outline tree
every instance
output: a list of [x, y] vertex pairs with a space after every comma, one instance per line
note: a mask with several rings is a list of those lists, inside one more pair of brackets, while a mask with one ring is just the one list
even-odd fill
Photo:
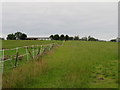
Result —
[[73, 37], [69, 37], [69, 40], [74, 40], [74, 38]]
[[[53, 40], [74, 40], [74, 38], [72, 37], [67, 36], [69, 35], [63, 35], [63, 34], [59, 36], [60, 35], [56, 34], [54, 35], [50, 35], [50, 38]], [[77, 37], [78, 39], [79, 41], [79, 37]]]
[[20, 37], [20, 40], [26, 40], [27, 39], [27, 35], [23, 33]]
[[8, 34], [7, 39], [8, 40], [16, 40], [16, 38], [14, 34], [12, 33], [13, 34]]
[[112, 42], [116, 42], [116, 39], [111, 39], [113, 40], [109, 40]]
[[27, 39], [27, 35], [23, 33], [19, 32], [14, 33], [16, 34], [11, 33], [13, 34], [8, 34], [7, 39], [8, 40], [26, 40]]
[[59, 40], [59, 35], [57, 34], [55, 35], [54, 35], [53, 39], [55, 40]]
[[4, 38], [0, 37], [0, 40], [6, 40]]
[[16, 40], [20, 40], [20, 39], [22, 35], [22, 33], [20, 32], [16, 32], [15, 34]]
[[120, 37], [117, 37], [116, 40], [116, 42], [120, 42]]
[[58, 38], [61, 40], [65, 40], [65, 38], [63, 34]]
[[95, 37], [88, 36], [88, 41], [98, 41], [98, 39], [93, 38]]
[[51, 40], [54, 40], [54, 36], [52, 35], [50, 36]]
[[69, 36], [67, 34], [65, 37], [65, 40], [69, 40]]
[[91, 37], [92, 36], [88, 36], [88, 42], [89, 40]]
[[87, 37], [82, 37], [81, 40], [83, 41], [87, 41]]
[[79, 40], [79, 36], [75, 36], [74, 39], [75, 40]]

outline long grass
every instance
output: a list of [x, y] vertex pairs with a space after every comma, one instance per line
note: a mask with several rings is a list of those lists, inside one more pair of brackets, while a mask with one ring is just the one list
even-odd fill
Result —
[[43, 56], [47, 54], [50, 52], [45, 52], [37, 56], [36, 59], [32, 60], [31, 60], [25, 64], [23, 64], [23, 65], [16, 68], [14, 68], [8, 71], [4, 70], [7, 68], [4, 68], [3, 79], [2, 84], [3, 82], [3, 86], [1, 87], [6, 88], [22, 88], [26, 87], [26, 85], [33, 83], [34, 83], [34, 82], [36, 79], [36, 77], [44, 73], [45, 73], [45, 72], [47, 68], [47, 62], [42, 60], [42, 57], [45, 57]]
[[[56, 43], [60, 44], [63, 42], [59, 41], [55, 41], [53, 40], [49, 41], [45, 40], [47, 41], [37, 40], [3, 40], [3, 48], [6, 49], [6, 48], [8, 49], [12, 48], [12, 49], [14, 48], [14, 50], [4, 50], [4, 57], [6, 58], [4, 64], [4, 71], [8, 71], [15, 66], [16, 60], [16, 50], [15, 48], [19, 47], [23, 47], [25, 48], [21, 48], [17, 49], [18, 51], [18, 55], [22, 57], [20, 58], [22, 59], [18, 60], [17, 65], [21, 65], [20, 66], [23, 64], [27, 63], [32, 57], [32, 55], [36, 56], [38, 52], [38, 49], [40, 49], [40, 52], [43, 47], [44, 48], [48, 46], [44, 46], [44, 45], [49, 44]], [[34, 46], [34, 54], [33, 51], [32, 45], [41, 45], [40, 46]], [[26, 52], [26, 48], [24, 46], [31, 46], [27, 49], [28, 55]], [[43, 46], [42, 47], [42, 48], [41, 49], [41, 46], [42, 44]], [[7, 60], [7, 59], [11, 59], [12, 60]], [[2, 53], [1, 51], [0, 53]]]
[[[9, 74], [5, 73], [4, 76], [3, 81], [4, 87], [17, 87], [36, 88], [117, 88], [118, 86], [118, 45], [117, 43], [107, 42], [93, 42], [75, 41], [68, 41], [63, 44], [65, 45], [58, 48], [56, 48], [48, 54], [43, 56], [42, 58], [38, 58], [41, 60], [38, 62], [36, 62], [27, 64], [27, 66], [23, 66], [12, 71], [13, 72]], [[31, 75], [34, 73], [35, 73], [35, 75]], [[9, 82], [11, 79], [13, 81]], [[6, 84], [7, 79], [8, 81], [7, 83]], [[42, 61], [43, 63], [40, 62]], [[22, 67], [22, 71], [21, 69]]]

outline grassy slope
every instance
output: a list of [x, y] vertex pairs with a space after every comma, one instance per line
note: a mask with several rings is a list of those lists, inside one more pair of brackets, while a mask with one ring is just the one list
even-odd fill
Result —
[[63, 46], [59, 48], [55, 49], [54, 53], [47, 55], [41, 59], [44, 61], [48, 64], [46, 72], [41, 75], [38, 77], [36, 77], [36, 80], [32, 83], [28, 85], [24, 86], [26, 87], [42, 88], [62, 88], [60, 87], [67, 88], [74, 88], [78, 87], [83, 88], [89, 88], [87, 87], [94, 88], [105, 88], [109, 87], [113, 88], [117, 87], [117, 64], [118, 56], [117, 47], [117, 43], [105, 42], [86, 42], [68, 41], [70, 42], [65, 42], [64, 46]]

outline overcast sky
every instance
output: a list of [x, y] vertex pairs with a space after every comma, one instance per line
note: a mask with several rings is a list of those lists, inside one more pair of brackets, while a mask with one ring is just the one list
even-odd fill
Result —
[[48, 36], [52, 34], [67, 34], [72, 36], [79, 35], [79, 37], [87, 36], [90, 35], [99, 39], [108, 40], [115, 38], [118, 36], [118, 9], [117, 3], [113, 2], [97, 2], [99, 3], [91, 2], [44, 2], [30, 2], [22, 2], [14, 3], [16, 2], [12, 2], [10, 3], [3, 3], [2, 13], [3, 17], [2, 16], [3, 22], [2, 21], [3, 31], [3, 36], [6, 37], [6, 35], [10, 33], [14, 33], [18, 31], [25, 33], [29, 36]]

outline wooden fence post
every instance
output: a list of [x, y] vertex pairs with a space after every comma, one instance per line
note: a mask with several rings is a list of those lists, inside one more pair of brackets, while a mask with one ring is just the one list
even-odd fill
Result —
[[2, 51], [2, 59], [3, 57], [2, 61], [4, 61], [4, 48]]
[[39, 54], [38, 53], [38, 49], [39, 49], [37, 44], [36, 48], [36, 52], [35, 55]]
[[52, 46], [52, 44], [50, 44], [50, 46], [49, 50], [51, 50]]
[[41, 44], [40, 54], [42, 54], [42, 46]]
[[26, 50], [27, 62], [28, 60], [28, 47], [26, 45]]
[[16, 68], [18, 61], [18, 48], [16, 48], [16, 55], [15, 66]]
[[40, 51], [40, 47], [39, 46], [37, 55], [39, 55]]
[[34, 45], [32, 45], [33, 51], [33, 59], [34, 57]]
[[28, 48], [28, 51], [32, 59], [34, 59], [31, 52], [30, 52]]

